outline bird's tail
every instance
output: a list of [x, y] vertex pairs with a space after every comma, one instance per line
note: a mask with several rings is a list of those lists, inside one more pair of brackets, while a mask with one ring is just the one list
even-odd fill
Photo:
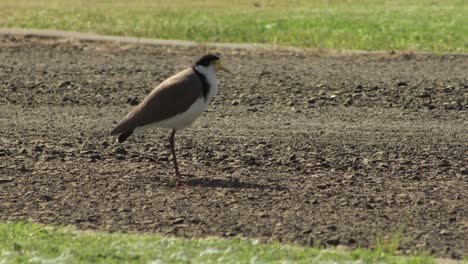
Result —
[[110, 135], [119, 135], [118, 138], [118, 142], [120, 143], [127, 139], [133, 132], [136, 126], [134, 125], [135, 121], [136, 120], [132, 119], [133, 116], [134, 114], [135, 113], [131, 112], [123, 119], [110, 131]]
[[124, 132], [119, 135], [117, 139], [117, 142], [120, 143], [124, 142], [131, 134], [132, 136], [133, 130], [129, 130], [129, 131]]

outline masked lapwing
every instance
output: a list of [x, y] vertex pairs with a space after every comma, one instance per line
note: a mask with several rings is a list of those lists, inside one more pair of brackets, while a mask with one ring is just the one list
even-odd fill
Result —
[[213, 97], [217, 94], [218, 88], [216, 73], [221, 70], [229, 72], [221, 63], [221, 58], [216, 55], [209, 54], [202, 57], [192, 66], [170, 77], [154, 88], [150, 94], [113, 128], [110, 135], [118, 135], [117, 141], [120, 143], [124, 142], [134, 131], [151, 126], [172, 129], [169, 140], [172, 154], [175, 172], [175, 179], [177, 183], [180, 176], [174, 145], [174, 139], [176, 131], [183, 129], [192, 124], [204, 111]]

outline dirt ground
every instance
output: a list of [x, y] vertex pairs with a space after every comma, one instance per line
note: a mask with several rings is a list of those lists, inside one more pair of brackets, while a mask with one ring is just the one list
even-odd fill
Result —
[[[460, 258], [468, 255], [468, 56], [407, 54], [322, 56], [314, 53], [296, 53], [291, 51], [218, 49], [203, 47], [160, 47], [1, 36], [0, 41], [0, 221], [30, 219], [41, 223], [73, 225], [79, 228], [132, 232], [154, 232], [185, 237], [202, 236], [238, 236], [313, 244], [373, 247], [380, 241], [401, 235], [399, 251], [403, 253], [427, 252], [442, 257]], [[169, 184], [173, 171], [168, 141], [169, 131], [156, 129], [137, 134], [120, 146], [108, 134], [112, 127], [159, 82], [189, 65], [198, 57], [208, 51], [221, 53], [233, 74], [219, 74], [220, 91], [205, 114], [190, 128], [176, 134], [176, 145], [182, 172], [194, 176], [182, 178], [182, 187], [176, 190]]]

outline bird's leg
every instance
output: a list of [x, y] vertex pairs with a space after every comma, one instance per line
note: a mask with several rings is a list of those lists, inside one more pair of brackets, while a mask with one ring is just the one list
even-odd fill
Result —
[[170, 139], [170, 145], [173, 157], [174, 166], [175, 170], [175, 179], [176, 183], [177, 183], [180, 177], [180, 173], [179, 172], [177, 160], [175, 150], [175, 143], [174, 139], [176, 130], [174, 129], [172, 132], [169, 141]]

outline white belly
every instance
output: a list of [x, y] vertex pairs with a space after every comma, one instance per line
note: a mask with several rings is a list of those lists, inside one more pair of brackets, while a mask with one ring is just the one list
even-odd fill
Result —
[[154, 123], [148, 126], [153, 126], [178, 130], [182, 129], [190, 125], [204, 112], [208, 105], [209, 100], [205, 101], [203, 97], [199, 97], [190, 107], [187, 111], [179, 114], [170, 118]]

